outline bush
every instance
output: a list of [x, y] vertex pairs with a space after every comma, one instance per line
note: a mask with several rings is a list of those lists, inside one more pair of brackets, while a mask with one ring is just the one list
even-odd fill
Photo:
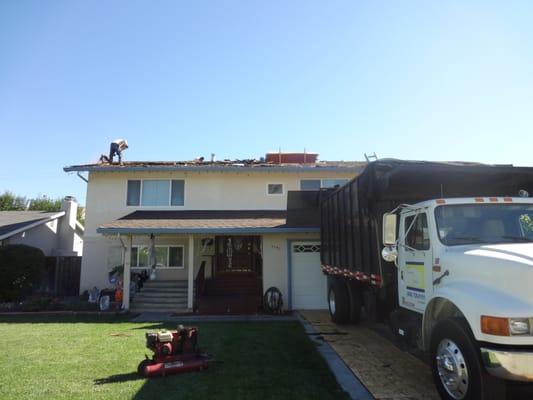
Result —
[[0, 248], [0, 269], [2, 276], [0, 280], [0, 300], [5, 301], [11, 301], [18, 300], [26, 293], [31, 292], [31, 290], [38, 282], [41, 273], [45, 267], [45, 257], [43, 253], [40, 249], [30, 246], [16, 244], [18, 245], [8, 245]]

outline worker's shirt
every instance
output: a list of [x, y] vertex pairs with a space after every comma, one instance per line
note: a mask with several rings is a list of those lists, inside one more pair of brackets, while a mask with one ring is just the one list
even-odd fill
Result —
[[124, 150], [123, 149], [128, 147], [127, 141], [123, 139], [116, 139], [112, 141], [112, 143], [117, 144], [120, 150]]

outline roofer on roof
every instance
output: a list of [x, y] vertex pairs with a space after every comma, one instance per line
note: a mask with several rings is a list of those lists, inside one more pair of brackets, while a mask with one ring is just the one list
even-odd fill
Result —
[[122, 164], [122, 155], [121, 157], [122, 152], [128, 148], [128, 144], [126, 140], [124, 139], [116, 139], [111, 142], [110, 146], [109, 159], [109, 163], [113, 163], [113, 159], [115, 155], [115, 153], [118, 157], [119, 164]]

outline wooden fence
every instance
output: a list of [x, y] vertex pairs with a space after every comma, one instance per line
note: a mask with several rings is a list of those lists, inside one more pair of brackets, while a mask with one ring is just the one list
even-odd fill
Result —
[[45, 294], [56, 296], [77, 296], [79, 293], [80, 284], [81, 262], [82, 257], [72, 256], [65, 257], [59, 256], [57, 257], [46, 257], [45, 270], [42, 275], [39, 287], [39, 292]]

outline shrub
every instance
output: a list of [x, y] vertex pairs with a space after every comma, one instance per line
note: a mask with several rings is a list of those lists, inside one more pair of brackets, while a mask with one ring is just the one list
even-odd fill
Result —
[[38, 282], [41, 273], [45, 267], [45, 257], [42, 251], [37, 248], [25, 245], [15, 244], [17, 245], [8, 245], [0, 248], [0, 268], [2, 279], [0, 279], [0, 300], [7, 301], [19, 300], [25, 293], [31, 292], [31, 290]]

